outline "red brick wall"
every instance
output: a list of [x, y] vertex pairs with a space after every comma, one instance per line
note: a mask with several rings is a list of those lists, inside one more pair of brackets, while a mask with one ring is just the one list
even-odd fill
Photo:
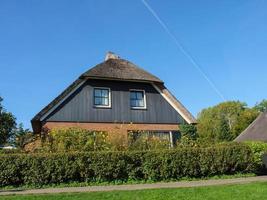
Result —
[[178, 124], [127, 124], [107, 123], [86, 123], [66, 122], [46, 122], [43, 126], [49, 129], [58, 128], [74, 127], [78, 127], [94, 131], [101, 131], [116, 132], [127, 133], [127, 131], [134, 130], [144, 131], [148, 130], [153, 131], [151, 130], [164, 131], [177, 131], [178, 129]]

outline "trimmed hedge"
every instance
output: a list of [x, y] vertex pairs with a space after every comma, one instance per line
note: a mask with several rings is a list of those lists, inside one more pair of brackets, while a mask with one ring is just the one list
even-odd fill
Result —
[[263, 162], [263, 155], [266, 153], [267, 149], [267, 143], [259, 141], [248, 141], [244, 143], [249, 146], [253, 154], [253, 168], [256, 173], [261, 174], [261, 173], [266, 174], [266, 167]]
[[195, 147], [187, 148], [179, 148], [170, 150], [134, 152], [129, 151], [117, 152], [91, 152], [73, 153], [41, 154], [18, 154], [0, 155], [0, 186], [15, 185], [42, 185], [55, 183], [78, 182], [103, 182], [135, 180], [151, 180], [155, 181], [179, 179], [183, 177], [202, 177], [225, 174], [231, 174], [239, 172], [250, 172], [252, 161], [252, 153], [249, 147], [245, 145], [232, 144], [230, 145], [222, 145], [206, 148]]

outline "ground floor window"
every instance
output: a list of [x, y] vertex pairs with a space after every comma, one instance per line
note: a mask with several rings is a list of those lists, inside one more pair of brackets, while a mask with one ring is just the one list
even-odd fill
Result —
[[134, 145], [139, 144], [146, 141], [153, 143], [154, 142], [156, 146], [156, 144], [157, 142], [163, 144], [169, 145], [170, 147], [175, 146], [175, 145], [180, 138], [180, 133], [177, 131], [128, 131], [128, 133], [129, 141], [130, 145]]

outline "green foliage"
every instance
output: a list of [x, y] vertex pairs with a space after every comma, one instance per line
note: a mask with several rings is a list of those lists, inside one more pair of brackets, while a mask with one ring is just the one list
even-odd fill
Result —
[[188, 124], [184, 124], [179, 126], [181, 134], [181, 136], [180, 140], [177, 140], [177, 142], [176, 146], [195, 146], [197, 145], [197, 141], [196, 141], [198, 137], [197, 130], [197, 129], [196, 125]]
[[267, 100], [265, 99], [263, 100], [259, 103], [258, 103], [254, 106], [254, 110], [255, 109], [260, 112], [263, 112], [267, 110]]
[[13, 138], [12, 137], [12, 142], [17, 148], [22, 149], [23, 149], [26, 144], [34, 140], [36, 136], [37, 135], [35, 135], [30, 131], [28, 130], [30, 129], [24, 129], [22, 124], [18, 124], [20, 125], [14, 130], [14, 135], [12, 136]]
[[140, 131], [136, 132], [129, 132], [128, 135], [128, 150], [141, 151], [142, 151], [149, 150], [147, 151], [154, 150], [168, 149], [170, 148], [170, 144], [169, 137], [163, 137], [156, 134], [144, 131]]
[[105, 132], [99, 132], [89, 131], [85, 129], [77, 128], [67, 128], [65, 129], [53, 129], [49, 132], [46, 135], [43, 139], [42, 146], [42, 151], [51, 152], [55, 152], [78, 151], [98, 151], [107, 150], [110, 148], [110, 144], [107, 140], [107, 133]]
[[180, 128], [181, 135], [182, 137], [185, 136], [188, 138], [190, 138], [194, 140], [197, 139], [198, 135], [197, 134], [197, 129], [196, 125], [190, 124], [184, 124], [179, 126]]
[[134, 141], [129, 145], [128, 150], [133, 150], [137, 151], [138, 150], [143, 151], [148, 150], [146, 151], [157, 150], [164, 149], [168, 149], [170, 148], [170, 144], [169, 140], [157, 138], [158, 137], [148, 137], [142, 136], [140, 137]]
[[21, 149], [20, 149], [0, 149], [0, 154], [8, 154], [6, 155], [11, 154], [24, 153]]
[[262, 156], [267, 152], [267, 143], [263, 142], [256, 141], [258, 142], [245, 142], [245, 144], [247, 144], [251, 149], [253, 153], [253, 161], [255, 170], [260, 171], [261, 171], [265, 168], [262, 160]]
[[0, 145], [7, 143], [8, 139], [12, 136], [14, 132], [13, 131], [16, 126], [16, 120], [12, 113], [6, 111], [2, 105], [1, 103], [3, 100], [0, 96]]
[[255, 109], [251, 109], [247, 107], [245, 103], [242, 103], [238, 101], [229, 101], [227, 102], [221, 103], [213, 107], [208, 108], [201, 111], [198, 117], [198, 124], [197, 128], [199, 136], [207, 140], [211, 140], [215, 142], [226, 141], [231, 141], [237, 137], [249, 124], [253, 122], [258, 115], [258, 113]]
[[0, 155], [0, 186], [15, 185], [41, 185], [74, 182], [107, 182], [137, 180], [151, 180], [155, 181], [168, 180], [176, 180], [185, 177], [203, 177], [226, 174], [249, 172], [251, 167], [252, 157], [252, 153], [249, 147], [245, 145], [235, 144], [216, 145], [206, 148], [179, 148], [170, 150], [150, 151], [141, 151], [137, 152], [133, 151], [109, 152], [52, 153], [32, 154], [18, 154]]
[[169, 139], [160, 138], [155, 136], [150, 135], [145, 132], [140, 132], [138, 138], [133, 139], [133, 134], [129, 133], [129, 141], [124, 134], [116, 133], [99, 132], [89, 131], [85, 129], [77, 128], [68, 128], [62, 129], [53, 129], [47, 132], [42, 138], [42, 147], [36, 151], [43, 152], [56, 152], [79, 151], [110, 151], [141, 150], [147, 150], [166, 149], [170, 149], [170, 144]]

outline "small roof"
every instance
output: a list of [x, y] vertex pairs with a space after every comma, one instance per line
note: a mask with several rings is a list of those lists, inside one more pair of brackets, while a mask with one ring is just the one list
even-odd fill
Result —
[[243, 131], [234, 141], [238, 142], [247, 141], [262, 141], [267, 142], [267, 111], [266, 111], [262, 113], [248, 126], [248, 128]]
[[126, 60], [122, 59], [118, 56], [110, 52], [109, 52], [106, 57], [105, 61], [99, 64], [82, 74], [80, 78], [89, 78], [114, 79], [131, 81], [140, 81], [149, 82], [162, 83], [164, 82], [157, 77], [142, 69], [136, 65]]

